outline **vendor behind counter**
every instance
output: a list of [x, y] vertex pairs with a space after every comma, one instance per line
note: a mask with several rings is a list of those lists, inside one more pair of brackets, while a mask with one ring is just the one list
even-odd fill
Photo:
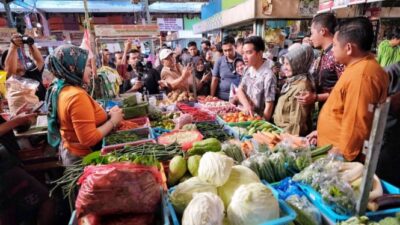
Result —
[[47, 103], [49, 112], [48, 119], [48, 143], [55, 148], [59, 148], [60, 154], [64, 165], [69, 165], [95, 150], [99, 150], [102, 138], [112, 131], [121, 122], [123, 115], [122, 110], [117, 107], [111, 109], [108, 116], [101, 107], [82, 87], [84, 83], [88, 83], [91, 71], [90, 60], [88, 60], [88, 52], [78, 47], [70, 45], [63, 45], [54, 50], [53, 54], [48, 57], [47, 62], [47, 67], [58, 79], [53, 86], [49, 88], [47, 95]]

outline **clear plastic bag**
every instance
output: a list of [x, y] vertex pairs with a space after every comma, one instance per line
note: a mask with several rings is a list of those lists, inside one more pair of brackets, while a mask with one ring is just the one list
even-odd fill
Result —
[[327, 204], [332, 206], [334, 211], [339, 214], [349, 215], [353, 215], [355, 213], [356, 199], [355, 194], [350, 184], [346, 183], [348, 182], [341, 181], [336, 177], [332, 178], [331, 176], [331, 180], [323, 182], [320, 186], [320, 193], [324, 200]]
[[290, 205], [295, 207], [300, 210], [304, 215], [302, 216], [305, 216], [310, 219], [313, 223], [308, 225], [318, 225], [322, 224], [322, 220], [321, 215], [319, 211], [315, 206], [310, 203], [306, 196], [292, 195], [285, 200], [285, 201], [289, 203]]
[[14, 76], [12, 76], [6, 81], [7, 95], [7, 100], [11, 115], [15, 115], [19, 108], [23, 106], [26, 108], [32, 108], [39, 102], [39, 98], [35, 94], [36, 91], [39, 85], [39, 82], [32, 79]]
[[154, 213], [159, 205], [161, 200], [161, 184], [162, 182], [161, 175], [157, 168], [129, 163], [114, 163], [112, 164], [86, 167], [82, 176], [77, 183], [81, 185], [75, 205], [78, 218], [90, 214], [95, 214], [100, 216], [105, 215], [128, 213]]
[[281, 134], [282, 140], [276, 147], [276, 151], [283, 151], [286, 155], [286, 160], [288, 164], [288, 169], [295, 173], [303, 170], [312, 163], [311, 152], [311, 147], [309, 143], [306, 138], [285, 134]]
[[306, 168], [299, 173], [293, 176], [293, 180], [296, 181], [302, 182], [313, 186], [319, 184], [319, 182], [324, 182], [327, 178], [328, 180], [332, 177], [337, 175], [339, 162], [333, 159], [333, 158], [328, 157], [326, 158], [322, 158], [314, 162]]

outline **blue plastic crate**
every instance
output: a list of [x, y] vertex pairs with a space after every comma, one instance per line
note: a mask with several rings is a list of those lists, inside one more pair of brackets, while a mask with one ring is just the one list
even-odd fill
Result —
[[[335, 212], [331, 206], [325, 203], [320, 193], [313, 189], [311, 186], [302, 184], [300, 186], [303, 191], [307, 197], [320, 211], [330, 222], [335, 223], [347, 220], [352, 216], [350, 215], [342, 215]], [[366, 215], [372, 220], [377, 220], [389, 216], [394, 216], [398, 212], [400, 212], [400, 208], [393, 208], [391, 209], [381, 210], [374, 212], [367, 212]], [[382, 186], [384, 194], [400, 194], [400, 189], [382, 180], [381, 181]]]
[[[280, 218], [273, 220], [260, 224], [261, 225], [284, 225], [288, 224], [295, 219], [297, 215], [294, 210], [290, 207], [282, 200], [278, 200], [280, 209]], [[172, 204], [168, 198], [167, 204], [170, 216], [171, 216], [172, 224], [175, 225], [180, 225], [181, 223], [178, 217]], [[277, 193], [272, 186], [265, 181], [262, 181], [262, 183], [272, 190], [273, 195], [277, 198]], [[171, 187], [168, 192], [171, 193], [175, 190], [175, 187]]]

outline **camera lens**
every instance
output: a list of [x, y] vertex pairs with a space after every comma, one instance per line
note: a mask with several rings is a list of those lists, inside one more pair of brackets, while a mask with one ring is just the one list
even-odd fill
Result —
[[33, 45], [34, 43], [34, 39], [28, 36], [24, 36], [26, 35], [22, 36], [22, 41], [24, 44]]

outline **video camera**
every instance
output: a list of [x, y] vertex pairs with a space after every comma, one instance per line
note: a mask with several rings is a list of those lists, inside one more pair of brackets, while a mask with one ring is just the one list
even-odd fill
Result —
[[21, 38], [23, 43], [29, 45], [33, 45], [34, 43], [34, 39], [32, 37], [25, 35], [20, 35]]

